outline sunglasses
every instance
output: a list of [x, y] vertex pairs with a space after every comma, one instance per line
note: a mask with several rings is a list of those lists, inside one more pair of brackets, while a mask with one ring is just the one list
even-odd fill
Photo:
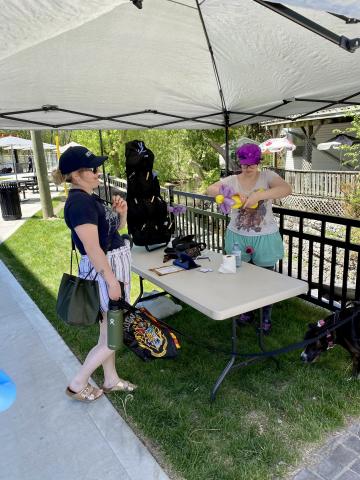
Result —
[[96, 167], [92, 168], [84, 168], [79, 170], [82, 171], [87, 171], [91, 172], [90, 171], [94, 174], [98, 173], [99, 167]]
[[241, 164], [241, 168], [245, 170], [246, 169], [252, 169], [258, 166], [257, 164]]

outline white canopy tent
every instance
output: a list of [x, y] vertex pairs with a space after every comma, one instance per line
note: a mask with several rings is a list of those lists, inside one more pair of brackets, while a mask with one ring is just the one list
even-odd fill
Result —
[[[51, 0], [39, 2], [0, 0], [2, 19], [0, 27], [0, 129], [28, 129], [61, 128], [74, 129], [209, 128], [226, 127], [275, 119], [293, 119], [327, 107], [357, 105], [360, 101], [360, 52], [357, 48], [360, 35], [360, 23], [348, 23], [342, 18], [313, 8], [329, 8], [332, 12], [360, 17], [359, 2], [348, 0], [341, 2], [334, 0], [288, 0], [293, 12], [320, 25], [337, 38], [344, 48], [337, 46], [329, 33], [323, 37], [272, 10], [267, 2], [256, 0], [143, 0], [143, 9], [137, 9], [130, 0], [63, 0], [60, 7]], [[311, 4], [311, 9], [297, 6]], [[351, 47], [353, 54], [344, 47]]]
[[[24, 150], [24, 151], [28, 150], [32, 150], [32, 144], [30, 140], [30, 145], [25, 146], [17, 145], [16, 145], [12, 147], [4, 147], [4, 150], [11, 150], [9, 149], [18, 150]], [[56, 145], [45, 143], [43, 143], [43, 146], [44, 150], [54, 150], [56, 149]]]
[[[12, 167], [14, 171], [17, 181], [18, 177], [17, 178], [18, 169], [16, 163], [17, 162], [14, 150], [27, 151], [33, 150], [32, 140], [26, 139], [19, 137], [13, 136], [5, 136], [0, 138], [0, 147], [4, 150], [11, 150]], [[54, 144], [43, 143], [44, 150], [53, 150], [57, 148]]]
[[0, 148], [13, 149], [22, 148], [31, 148], [32, 144], [31, 140], [22, 138], [20, 137], [13, 136], [9, 135], [11, 136], [5, 136], [0, 138]]

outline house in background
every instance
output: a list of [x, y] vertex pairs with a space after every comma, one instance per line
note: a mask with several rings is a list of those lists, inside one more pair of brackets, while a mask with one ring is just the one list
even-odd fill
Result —
[[[312, 170], [339, 171], [344, 170], [350, 171], [353, 170], [349, 165], [344, 166], [344, 151], [340, 149], [318, 150], [316, 145], [328, 141], [339, 132], [334, 133], [334, 130], [345, 132], [350, 127], [354, 112], [360, 113], [360, 109], [336, 108], [316, 113], [295, 121], [290, 122], [278, 121], [263, 124], [271, 133], [271, 137], [287, 136], [296, 146], [295, 150], [284, 153], [282, 157], [276, 157], [276, 166], [288, 170], [301, 170], [305, 171]], [[347, 134], [355, 136], [355, 134], [349, 133]]]

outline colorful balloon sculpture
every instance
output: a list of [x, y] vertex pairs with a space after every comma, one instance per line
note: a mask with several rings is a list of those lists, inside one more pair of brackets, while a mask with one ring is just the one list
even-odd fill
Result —
[[[219, 194], [215, 197], [215, 201], [218, 205], [220, 210], [223, 214], [229, 214], [231, 211], [231, 209], [237, 209], [242, 208], [243, 204], [244, 204], [241, 200], [239, 195], [235, 193], [232, 187], [224, 184], [222, 184], [219, 189]], [[258, 207], [258, 202], [249, 208], [255, 209]]]

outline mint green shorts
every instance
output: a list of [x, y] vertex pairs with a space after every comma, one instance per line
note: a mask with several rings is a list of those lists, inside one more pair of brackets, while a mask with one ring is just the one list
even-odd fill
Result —
[[[227, 254], [231, 254], [233, 249], [233, 244], [237, 242], [241, 250], [242, 260], [246, 262], [252, 261], [256, 266], [267, 267], [274, 266], [284, 255], [284, 251], [283, 242], [279, 232], [277, 232], [270, 234], [255, 236], [246, 236], [237, 234], [227, 229], [225, 236], [225, 250]], [[252, 254], [245, 253], [248, 246], [252, 247], [254, 251]]]

